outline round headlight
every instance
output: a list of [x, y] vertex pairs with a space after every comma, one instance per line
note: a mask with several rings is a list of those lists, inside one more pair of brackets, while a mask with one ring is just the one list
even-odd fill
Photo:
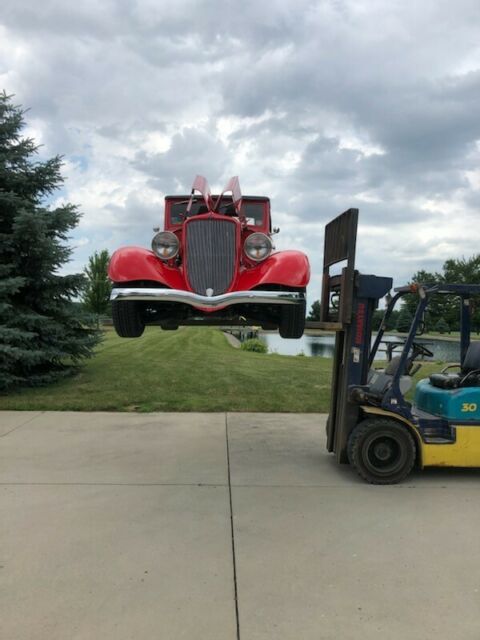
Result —
[[271, 239], [266, 235], [262, 233], [254, 233], [249, 235], [245, 241], [244, 250], [247, 256], [254, 261], [261, 261], [268, 257], [272, 251], [273, 247]]
[[177, 237], [173, 232], [165, 231], [156, 234], [152, 240], [152, 250], [157, 256], [163, 260], [168, 260], [174, 258], [177, 254], [179, 250], [179, 241]]

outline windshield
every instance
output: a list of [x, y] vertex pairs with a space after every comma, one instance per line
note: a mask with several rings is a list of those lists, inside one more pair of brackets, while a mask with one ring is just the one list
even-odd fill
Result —
[[[259, 202], [242, 200], [241, 213], [246, 220], [248, 225], [261, 227], [264, 223], [264, 218], [265, 208], [263, 202]], [[181, 225], [187, 216], [187, 207], [190, 199], [184, 199], [170, 203], [170, 224], [175, 225]], [[222, 215], [235, 216], [237, 215], [231, 196], [222, 196], [221, 200], [217, 208], [217, 213]], [[206, 213], [208, 213], [208, 209], [203, 198], [193, 198], [190, 212], [190, 217]]]
[[[172, 225], [180, 224], [184, 221], [189, 200], [183, 200], [179, 202], [172, 203], [170, 207], [170, 219]], [[208, 213], [208, 208], [203, 198], [194, 198], [190, 210], [190, 216], [206, 213]]]
[[259, 226], [263, 226], [264, 214], [264, 204], [261, 202], [252, 202], [243, 200], [241, 210], [243, 216], [246, 218], [248, 225]]

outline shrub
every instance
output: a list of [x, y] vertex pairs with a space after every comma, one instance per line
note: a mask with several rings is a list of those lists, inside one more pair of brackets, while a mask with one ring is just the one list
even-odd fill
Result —
[[268, 349], [265, 343], [259, 339], [255, 338], [251, 338], [253, 339], [248, 339], [241, 344], [241, 349], [247, 351], [259, 353], [267, 353]]
[[440, 318], [436, 324], [435, 326], [435, 330], [441, 334], [445, 333], [450, 332], [450, 328], [448, 324], [444, 318]]

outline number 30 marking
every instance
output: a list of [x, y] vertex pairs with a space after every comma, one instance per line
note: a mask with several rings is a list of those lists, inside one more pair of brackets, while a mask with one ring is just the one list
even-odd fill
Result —
[[464, 403], [463, 402], [461, 411], [464, 412], [475, 412], [477, 409], [477, 404], [475, 403]]

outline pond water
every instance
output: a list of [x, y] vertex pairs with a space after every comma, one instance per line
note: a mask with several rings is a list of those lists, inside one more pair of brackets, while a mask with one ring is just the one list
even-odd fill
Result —
[[[301, 339], [295, 340], [289, 340], [281, 338], [277, 333], [267, 333], [259, 332], [258, 337], [265, 342], [270, 352], [286, 355], [297, 355], [302, 352], [306, 356], [312, 356], [333, 357], [334, 349], [335, 335], [330, 335], [320, 336], [304, 335]], [[423, 344], [435, 354], [434, 360], [449, 362], [458, 362], [460, 357], [459, 352], [459, 342], [446, 340], [425, 338], [419, 337], [418, 342]], [[377, 355], [378, 360], [386, 359], [386, 354], [385, 345], [382, 344]], [[400, 339], [396, 336], [385, 336], [385, 340], [396, 342]]]

